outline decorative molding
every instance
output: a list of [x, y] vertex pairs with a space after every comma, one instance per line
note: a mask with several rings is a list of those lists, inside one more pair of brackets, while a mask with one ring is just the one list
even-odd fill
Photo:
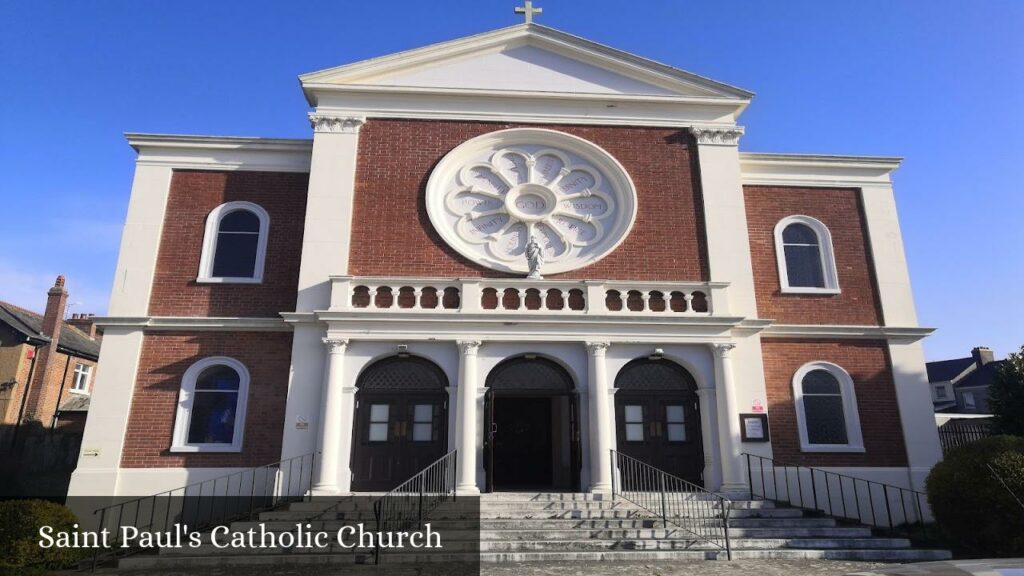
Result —
[[358, 117], [351, 117], [335, 116], [323, 114], [311, 113], [309, 115], [310, 124], [315, 132], [334, 133], [345, 133], [352, 134], [357, 133], [366, 120]]
[[737, 345], [733, 343], [715, 343], [710, 345], [711, 346], [716, 356], [719, 358], [725, 359], [729, 357], [731, 352]]
[[610, 345], [610, 342], [606, 341], [587, 341], [586, 345], [588, 352], [593, 356], [604, 356], [606, 352]]
[[327, 348], [329, 354], [335, 354], [344, 353], [349, 341], [348, 339], [344, 338], [325, 337], [322, 340]]
[[780, 338], [791, 337], [825, 339], [861, 339], [894, 340], [909, 343], [919, 341], [934, 332], [934, 328], [903, 326], [853, 326], [831, 325], [797, 325], [775, 324], [764, 329], [761, 333], [762, 337], [769, 338]]
[[476, 355], [482, 342], [478, 340], [458, 340], [457, 344], [462, 355]]
[[689, 131], [695, 138], [699, 145], [710, 145], [737, 146], [740, 138], [744, 133], [744, 129], [738, 126], [730, 127], [720, 127], [690, 126]]
[[532, 237], [541, 245], [543, 260], [538, 272], [542, 274], [561, 273], [593, 264], [617, 248], [629, 233], [635, 220], [637, 200], [634, 184], [622, 165], [603, 149], [579, 137], [553, 130], [533, 128], [516, 128], [489, 133], [469, 140], [448, 153], [438, 164], [428, 180], [426, 195], [427, 212], [434, 227], [447, 244], [464, 256], [483, 266], [501, 271], [525, 273], [530, 271], [524, 252]]
[[291, 331], [293, 327], [282, 318], [209, 317], [94, 317], [94, 323], [105, 328], [121, 328], [155, 330], [233, 331]]

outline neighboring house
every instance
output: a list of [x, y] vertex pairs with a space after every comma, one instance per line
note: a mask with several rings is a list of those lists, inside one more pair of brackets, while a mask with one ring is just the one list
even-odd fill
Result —
[[934, 410], [942, 413], [990, 414], [989, 399], [989, 388], [996, 374], [1005, 360], [996, 361], [992, 351], [986, 347], [973, 348], [969, 357], [926, 363]]
[[7, 451], [27, 424], [38, 423], [38, 427], [83, 431], [100, 348], [100, 336], [90, 315], [75, 315], [69, 320], [63, 321], [69, 295], [64, 286], [64, 276], [59, 276], [49, 291], [45, 310], [42, 315], [0, 300], [0, 427], [0, 452]]

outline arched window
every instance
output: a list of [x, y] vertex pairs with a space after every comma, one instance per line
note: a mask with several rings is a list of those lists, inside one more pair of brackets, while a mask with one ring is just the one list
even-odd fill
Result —
[[837, 365], [825, 362], [812, 362], [801, 367], [794, 376], [793, 384], [795, 404], [802, 450], [806, 452], [860, 452], [864, 451], [853, 381], [847, 372]]
[[198, 281], [209, 282], [257, 283], [262, 281], [269, 223], [269, 216], [263, 208], [253, 203], [238, 201], [220, 205], [208, 214]]
[[207, 451], [232, 452], [241, 450], [249, 383], [249, 375], [244, 365], [236, 360], [225, 357], [209, 357], [195, 363], [184, 374], [181, 386], [171, 452], [196, 452]]
[[806, 216], [790, 216], [780, 221], [775, 228], [775, 238], [777, 258], [782, 292], [795, 293], [839, 293], [839, 288], [830, 233], [825, 225], [816, 219]]

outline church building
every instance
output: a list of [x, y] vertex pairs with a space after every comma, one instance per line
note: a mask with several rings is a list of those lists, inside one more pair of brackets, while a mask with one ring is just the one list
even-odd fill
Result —
[[306, 454], [316, 454], [313, 494], [386, 491], [455, 450], [458, 494], [523, 490], [605, 492], [612, 488], [616, 451], [710, 490], [736, 495], [750, 492], [746, 453], [916, 489], [940, 455], [921, 341], [931, 331], [917, 322], [891, 182], [900, 158], [742, 152], [742, 114], [754, 98], [751, 92], [527, 21], [519, 25], [299, 76], [310, 107], [308, 139], [127, 134], [138, 158], [109, 308], [91, 408], [70, 495], [140, 496]]

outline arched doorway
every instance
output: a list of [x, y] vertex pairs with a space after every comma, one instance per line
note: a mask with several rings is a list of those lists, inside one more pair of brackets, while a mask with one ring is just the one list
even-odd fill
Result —
[[484, 463], [487, 474], [487, 491], [536, 489], [547, 490], [579, 490], [581, 457], [580, 448], [578, 395], [572, 377], [563, 367], [548, 359], [527, 355], [503, 361], [491, 371], [486, 382]]
[[374, 362], [361, 373], [357, 381], [355, 426], [353, 432], [352, 469], [353, 473], [352, 490], [357, 491], [383, 491], [390, 490], [445, 454], [447, 446], [447, 377], [437, 365], [425, 359], [412, 356], [394, 356]]
[[618, 374], [615, 381], [615, 408], [618, 451], [693, 483], [702, 486], [704, 462], [699, 405], [696, 381], [685, 368], [669, 360], [657, 358], [641, 358], [629, 362]]

